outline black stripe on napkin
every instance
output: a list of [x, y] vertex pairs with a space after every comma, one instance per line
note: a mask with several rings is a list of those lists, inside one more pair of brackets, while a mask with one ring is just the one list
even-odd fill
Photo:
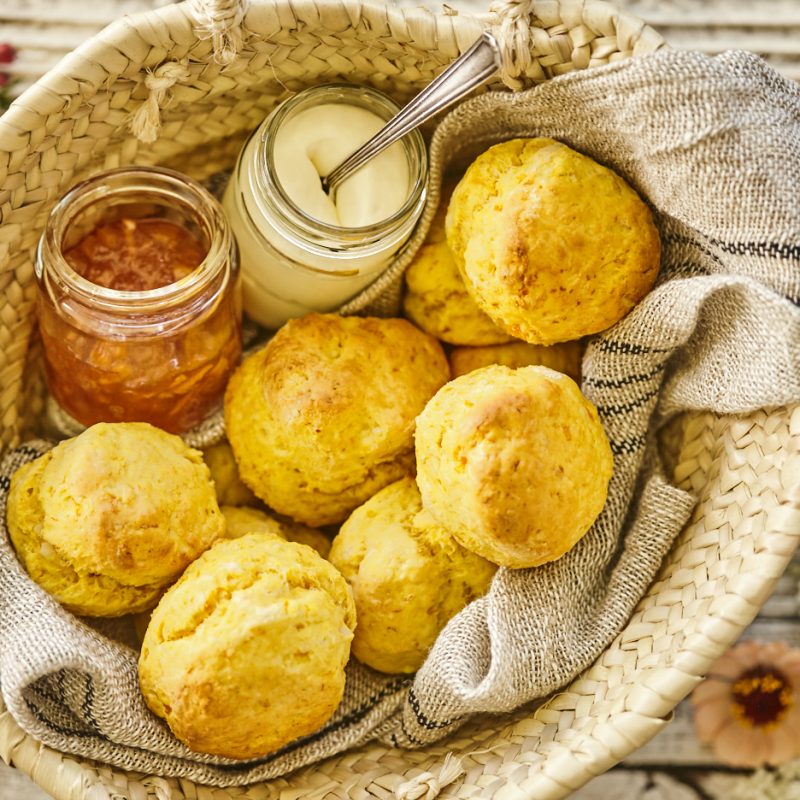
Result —
[[[706, 247], [698, 240], [686, 236], [674, 234], [671, 234], [664, 237], [664, 243], [680, 245], [698, 250], [718, 267], [725, 268], [724, 264], [718, 255]], [[696, 269], [704, 271], [700, 266]], [[697, 235], [703, 236], [698, 230]], [[696, 270], [693, 266], [692, 271]]]
[[627, 403], [614, 405], [596, 405], [598, 413], [604, 416], [614, 416], [628, 413], [640, 407], [653, 398], [657, 396], [659, 392], [658, 387], [640, 397]]
[[442, 722], [437, 722], [430, 719], [422, 712], [417, 698], [413, 688], [410, 688], [408, 695], [409, 703], [419, 724], [423, 727], [429, 730], [433, 730], [445, 728], [450, 726], [460, 719], [460, 717]]
[[631, 455], [639, 452], [646, 442], [646, 436], [643, 434], [618, 441], [609, 440], [611, 451], [614, 456], [627, 455]]
[[654, 348], [639, 344], [635, 344], [608, 339], [603, 339], [596, 343], [597, 348], [600, 352], [630, 355], [634, 355], [654, 353], [671, 353], [674, 348]]
[[94, 688], [91, 676], [85, 674], [86, 682], [86, 686], [84, 700], [81, 706], [81, 709], [87, 721], [99, 736], [103, 736], [99, 725], [94, 715], [93, 705], [94, 699]]
[[658, 376], [664, 368], [663, 363], [659, 363], [654, 368], [647, 372], [630, 375], [623, 378], [615, 379], [603, 379], [587, 377], [583, 379], [583, 384], [596, 388], [617, 388], [635, 383], [645, 382]]
[[[38, 721], [53, 731], [63, 736], [73, 736], [83, 738], [99, 739], [103, 741], [110, 741], [105, 735], [93, 730], [84, 730], [62, 726], [55, 722], [38, 706], [29, 697], [24, 697], [25, 704]], [[32, 686], [32, 687], [38, 693], [43, 693], [39, 690]]]
[[771, 257], [789, 260], [800, 260], [800, 244], [793, 244], [774, 242], [730, 242], [714, 239], [708, 239], [711, 244], [726, 252], [737, 255], [752, 255], [762, 257]]

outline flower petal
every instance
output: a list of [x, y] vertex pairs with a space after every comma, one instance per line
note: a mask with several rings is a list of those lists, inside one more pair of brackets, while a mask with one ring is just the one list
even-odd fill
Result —
[[784, 725], [782, 725], [769, 732], [769, 744], [766, 756], [767, 763], [773, 766], [778, 766], [791, 760], [797, 756], [800, 752], [797, 739], [792, 730]]
[[709, 676], [719, 676], [735, 678], [758, 663], [759, 647], [753, 642], [745, 642], [736, 646], [724, 654], [710, 667], [708, 672]]
[[793, 649], [787, 651], [775, 660], [775, 666], [792, 682], [796, 689], [800, 690], [800, 650]]
[[726, 703], [730, 702], [730, 696], [732, 687], [732, 683], [709, 678], [697, 686], [693, 691], [691, 697], [692, 704], [697, 706], [709, 701], [725, 702]]
[[759, 662], [766, 665], [774, 665], [791, 651], [784, 642], [778, 641], [772, 641], [761, 645], [759, 649]]
[[800, 706], [796, 705], [790, 709], [786, 717], [780, 725], [790, 731], [797, 743], [798, 749], [800, 751]]
[[733, 648], [729, 653], [743, 666], [745, 670], [753, 668], [762, 662], [762, 655], [764, 646], [759, 642], [749, 640], [740, 643]]
[[762, 733], [755, 729], [746, 727], [734, 722], [719, 732], [712, 742], [712, 748], [718, 759], [729, 766], [740, 767], [759, 767], [765, 762], [766, 750], [766, 741]]
[[694, 726], [699, 740], [704, 743], [710, 743], [725, 726], [733, 721], [730, 710], [730, 704], [726, 702], [719, 702], [711, 700], [696, 707], [694, 711]]

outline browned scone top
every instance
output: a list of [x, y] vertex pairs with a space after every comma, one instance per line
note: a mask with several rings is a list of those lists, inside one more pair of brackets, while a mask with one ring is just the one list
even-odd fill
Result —
[[244, 481], [259, 497], [276, 510], [310, 526], [341, 522], [347, 514], [384, 486], [414, 471], [413, 438], [415, 419], [430, 398], [449, 378], [449, 366], [439, 343], [404, 320], [313, 314], [286, 323], [264, 349], [247, 358], [228, 385], [225, 406], [226, 429]]
[[650, 209], [630, 186], [613, 171], [557, 141], [544, 138], [510, 140], [490, 147], [472, 163], [453, 193], [446, 220], [447, 240], [468, 290], [481, 309], [511, 335], [533, 344], [545, 345], [572, 340], [604, 330], [626, 315], [647, 293], [657, 277], [660, 261], [660, 239]]
[[267, 533], [252, 533], [232, 540], [222, 540], [196, 560], [160, 601], [145, 632], [139, 663], [139, 679], [144, 698], [153, 712], [166, 720], [176, 737], [194, 751], [238, 759], [259, 758], [322, 726], [336, 710], [344, 691], [345, 673], [356, 618], [352, 595], [344, 578], [312, 549]]
[[145, 423], [101, 423], [62, 443], [17, 471], [13, 477], [8, 504], [8, 529], [18, 556], [29, 575], [66, 608], [78, 614], [112, 617], [152, 608], [165, 588], [179, 577], [186, 567], [224, 533], [225, 523], [217, 504], [213, 482], [199, 452], [187, 446], [180, 438]]
[[423, 505], [464, 547], [499, 565], [514, 568], [532, 567], [561, 557], [586, 533], [604, 506], [612, 470], [612, 453], [595, 409], [569, 377], [545, 367], [532, 366], [513, 369], [493, 364], [452, 380], [436, 394], [419, 418], [416, 431], [417, 477]]

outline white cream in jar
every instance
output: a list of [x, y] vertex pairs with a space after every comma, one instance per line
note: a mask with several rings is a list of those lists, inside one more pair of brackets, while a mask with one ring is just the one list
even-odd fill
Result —
[[339, 186], [333, 199], [323, 191], [320, 176], [328, 173], [379, 130], [399, 109], [389, 98], [369, 88], [351, 85], [327, 85], [303, 91], [280, 106], [251, 137], [242, 151], [222, 202], [239, 246], [246, 312], [257, 322], [274, 329], [288, 319], [313, 311], [333, 311], [382, 274], [410, 235], [424, 207], [427, 173], [427, 154], [420, 133], [415, 131], [376, 157]]

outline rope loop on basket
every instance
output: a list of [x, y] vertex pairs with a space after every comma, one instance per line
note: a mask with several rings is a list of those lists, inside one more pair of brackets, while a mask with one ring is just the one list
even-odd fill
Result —
[[496, 0], [489, 6], [489, 13], [495, 20], [492, 29], [500, 47], [502, 61], [500, 77], [509, 88], [520, 91], [525, 85], [520, 76], [526, 76], [532, 62], [531, 48], [532, 44], [531, 26], [534, 13], [534, 0]]
[[398, 786], [395, 791], [395, 800], [435, 800], [443, 788], [452, 783], [465, 772], [460, 759], [448, 753], [437, 776], [429, 772], [424, 772], [412, 779]]
[[188, 0], [189, 9], [197, 24], [195, 32], [199, 39], [211, 39], [215, 62], [223, 66], [232, 63], [243, 44], [242, 24], [249, 0]]
[[191, 75], [186, 62], [166, 62], [153, 70], [149, 70], [144, 80], [145, 85], [149, 91], [147, 99], [136, 111], [133, 116], [130, 127], [132, 134], [143, 143], [150, 143], [156, 140], [161, 125], [160, 114], [160, 108], [168, 102], [170, 89], [177, 83], [185, 80]]

